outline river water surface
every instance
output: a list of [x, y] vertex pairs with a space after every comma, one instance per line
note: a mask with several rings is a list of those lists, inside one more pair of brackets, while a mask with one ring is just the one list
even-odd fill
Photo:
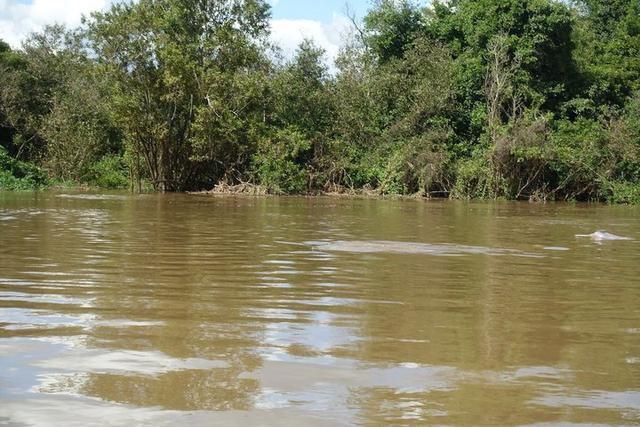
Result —
[[[170, 195], [0, 193], [0, 425], [30, 426], [153, 425], [528, 425], [533, 424], [640, 425], [640, 209], [589, 205], [420, 201], [348, 200], [317, 198], [243, 198]], [[635, 240], [601, 241], [582, 236], [600, 229]]]

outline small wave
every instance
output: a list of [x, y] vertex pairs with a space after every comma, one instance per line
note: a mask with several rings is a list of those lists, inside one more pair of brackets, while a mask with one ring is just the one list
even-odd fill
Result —
[[595, 241], [606, 241], [623, 240], [628, 241], [633, 240], [632, 238], [623, 236], [619, 236], [605, 231], [597, 231], [590, 234], [576, 234], [575, 237], [583, 237], [590, 238]]
[[124, 200], [128, 199], [128, 196], [120, 195], [111, 195], [89, 194], [80, 194], [76, 195], [72, 194], [62, 194], [57, 196], [59, 198], [69, 199], [84, 200]]
[[334, 241], [330, 242], [307, 242], [307, 244], [317, 249], [328, 251], [360, 253], [384, 253], [407, 254], [414, 254], [438, 256], [449, 256], [472, 255], [480, 254], [483, 255], [500, 255], [539, 256], [539, 254], [527, 253], [518, 250], [486, 247], [450, 244], [435, 244], [408, 242], [387, 241]]

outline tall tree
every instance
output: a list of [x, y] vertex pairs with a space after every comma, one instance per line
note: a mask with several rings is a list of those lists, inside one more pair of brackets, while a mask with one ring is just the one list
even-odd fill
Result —
[[253, 160], [262, 183], [278, 191], [304, 191], [323, 181], [320, 170], [324, 154], [324, 150], [332, 128], [335, 110], [330, 87], [330, 77], [324, 59], [325, 51], [308, 40], [304, 40], [299, 46], [294, 58], [276, 72], [271, 82], [272, 111], [268, 119], [270, 126], [268, 134], [261, 141]]
[[247, 129], [237, 121], [251, 102], [245, 99], [244, 90], [256, 91], [249, 77], [261, 61], [260, 48], [268, 29], [269, 6], [264, 0], [143, 0], [133, 3], [116, 3], [108, 12], [92, 14], [89, 26], [94, 49], [113, 83], [113, 112], [124, 133], [130, 153], [139, 171], [145, 170], [154, 188], [164, 191], [187, 189], [195, 184], [201, 167], [215, 165], [216, 175], [224, 175], [235, 167], [241, 154], [236, 146], [238, 135]]
[[376, 0], [373, 9], [364, 17], [364, 22], [366, 34], [365, 42], [382, 64], [394, 58], [401, 58], [417, 36], [421, 25], [421, 14], [417, 5], [410, 0]]

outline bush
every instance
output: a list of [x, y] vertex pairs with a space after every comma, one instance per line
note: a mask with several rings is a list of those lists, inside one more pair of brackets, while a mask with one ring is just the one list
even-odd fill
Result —
[[35, 165], [17, 160], [9, 156], [5, 148], [0, 145], [0, 189], [13, 190], [33, 190], [45, 188], [49, 183], [46, 174], [39, 168]]
[[448, 170], [450, 155], [445, 148], [448, 132], [440, 130], [434, 130], [417, 137], [412, 138], [402, 143], [400, 147], [394, 150], [387, 163], [382, 188], [385, 193], [396, 194], [418, 194], [423, 196], [431, 193], [442, 194], [447, 194], [449, 190], [449, 184], [450, 174]]
[[640, 204], [640, 183], [636, 182], [618, 181], [607, 181], [602, 184], [603, 191], [606, 195], [606, 200], [610, 203]]
[[483, 198], [495, 198], [498, 193], [495, 188], [505, 188], [505, 183], [497, 182], [495, 171], [491, 167], [490, 163], [487, 158], [487, 153], [482, 150], [478, 150], [471, 158], [460, 159], [457, 163], [455, 169], [455, 182], [450, 197], [460, 199]]
[[90, 166], [88, 183], [98, 187], [109, 189], [119, 189], [126, 188], [129, 184], [129, 176], [128, 169], [122, 157], [117, 155], [106, 155], [97, 162]]
[[556, 123], [556, 127], [550, 138], [553, 152], [550, 167], [557, 177], [557, 186], [554, 191], [564, 196], [565, 199], [574, 199], [587, 200], [596, 199], [598, 195], [598, 184], [601, 180], [600, 170], [605, 160], [607, 140], [606, 130], [595, 120], [581, 118], [575, 121], [561, 120]]
[[491, 165], [497, 180], [502, 181], [504, 185], [500, 195], [512, 199], [531, 198], [536, 194], [545, 194], [547, 190], [548, 164], [551, 157], [551, 150], [548, 142], [550, 117], [536, 117], [532, 115], [525, 114], [504, 127], [501, 134], [497, 135], [490, 154]]
[[272, 138], [262, 140], [259, 144], [257, 153], [253, 156], [253, 164], [261, 185], [266, 186], [271, 192], [299, 193], [307, 191], [309, 183], [309, 174], [305, 167], [305, 157], [310, 156], [311, 144], [303, 133], [291, 128], [286, 128], [276, 132]]
[[631, 203], [638, 201], [638, 180], [640, 176], [640, 139], [634, 127], [635, 117], [627, 115], [618, 118], [598, 121], [587, 119], [581, 119], [571, 122], [565, 120], [559, 121], [552, 137], [554, 156], [550, 166], [557, 174], [559, 183], [557, 191], [566, 198]]

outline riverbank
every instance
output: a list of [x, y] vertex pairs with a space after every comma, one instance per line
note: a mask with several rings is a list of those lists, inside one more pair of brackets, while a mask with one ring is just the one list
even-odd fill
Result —
[[[505, 201], [537, 203], [557, 202], [574, 203], [579, 201], [572, 199], [558, 200], [538, 195], [516, 199], [511, 199], [504, 197], [487, 198], [473, 197], [451, 197], [449, 192], [435, 192], [424, 194], [419, 193], [413, 194], [401, 194], [385, 193], [378, 189], [364, 188], [335, 187], [329, 191], [317, 190], [299, 193], [293, 193], [275, 192], [264, 186], [248, 183], [242, 183], [237, 185], [219, 184], [210, 190], [194, 191], [185, 192], [185, 194], [199, 196], [224, 196], [247, 197], [323, 197], [345, 199], [370, 199], [393, 200], [462, 200], [479, 202], [498, 201]], [[620, 202], [616, 203], [602, 200], [584, 200], [578, 202], [607, 205], [640, 205], [640, 201], [634, 203]]]
[[[573, 204], [577, 203], [609, 206], [639, 206], [640, 203], [615, 203], [597, 200], [578, 201], [574, 200], [559, 200], [539, 198], [519, 199], [510, 199], [502, 197], [492, 199], [443, 197], [436, 195], [412, 194], [414, 195], [387, 194], [371, 189], [346, 189], [330, 191], [315, 191], [300, 193], [291, 193], [273, 192], [259, 185], [245, 183], [238, 185], [219, 185], [210, 190], [178, 192], [168, 192], [164, 194], [183, 194], [191, 196], [260, 198], [320, 198], [382, 200], [440, 200], [486, 202], [527, 202], [531, 204], [562, 203]], [[96, 187], [91, 185], [68, 182], [36, 187], [26, 186], [6, 187], [0, 186], [0, 192], [61, 192], [69, 192], [85, 194], [119, 193], [134, 194], [161, 194], [161, 192], [154, 191], [149, 187], [142, 191], [130, 191], [129, 189]]]

